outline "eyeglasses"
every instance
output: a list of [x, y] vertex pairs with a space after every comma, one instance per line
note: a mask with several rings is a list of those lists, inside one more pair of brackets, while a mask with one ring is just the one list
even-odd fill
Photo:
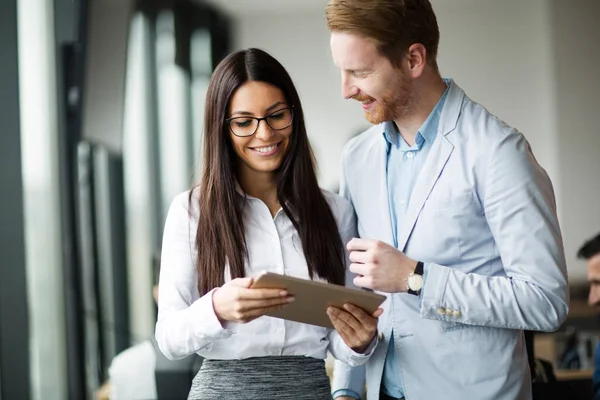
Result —
[[229, 118], [225, 120], [233, 134], [239, 137], [243, 137], [252, 136], [258, 129], [259, 125], [262, 120], [265, 120], [269, 127], [274, 130], [282, 130], [288, 127], [292, 124], [294, 115], [293, 110], [293, 106], [277, 110], [267, 116], [261, 118], [245, 116], [235, 117]]

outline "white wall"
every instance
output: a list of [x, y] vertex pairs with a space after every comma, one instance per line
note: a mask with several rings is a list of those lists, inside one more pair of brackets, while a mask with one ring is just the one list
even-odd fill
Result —
[[501, 2], [488, 0], [464, 0], [450, 3], [443, 0], [436, 0], [434, 4], [440, 30], [439, 64], [442, 75], [453, 77], [472, 99], [486, 106], [491, 112], [522, 132], [530, 142], [539, 163], [549, 172], [558, 194], [559, 181], [556, 168], [555, 117], [553, 112], [555, 99], [552, 84], [552, 56], [549, 32], [548, 6], [546, 0], [505, 0]]
[[561, 185], [561, 224], [568, 264], [572, 281], [583, 281], [586, 277], [585, 263], [575, 258], [577, 251], [584, 241], [600, 232], [600, 130], [597, 120], [600, 107], [600, 79], [597, 74], [600, 69], [600, 50], [597, 41], [600, 36], [600, 2], [593, 0], [578, 0], [576, 7], [564, 0], [552, 0], [551, 19], [554, 48], [554, 62], [556, 71], [557, 105], [555, 109], [557, 117], [558, 163]]
[[[600, 229], [600, 211], [593, 219], [588, 216], [596, 211], [594, 200], [600, 198], [599, 179], [591, 175], [600, 171], [599, 135], [593, 136], [592, 108], [598, 105], [592, 96], [597, 93], [600, 80], [591, 81], [600, 57], [597, 52], [590, 57], [592, 38], [600, 37], [592, 15], [598, 20], [600, 3], [590, 0], [578, 2], [578, 10], [572, 10], [565, 0], [454, 0], [432, 0], [438, 18], [441, 34], [438, 62], [443, 76], [454, 78], [472, 99], [483, 104], [493, 113], [522, 132], [528, 139], [539, 162], [549, 173], [556, 191], [571, 281], [585, 280], [585, 265], [575, 259], [574, 254], [583, 238]], [[309, 134], [321, 171], [320, 180], [323, 187], [337, 188], [342, 147], [350, 137], [367, 124], [358, 105], [341, 98], [339, 73], [332, 64], [323, 7], [287, 12], [281, 9], [271, 15], [262, 10], [246, 10], [234, 18], [234, 48], [259, 47], [268, 51], [285, 65], [299, 90], [305, 110]], [[569, 25], [561, 25], [554, 21], [569, 13]], [[573, 60], [577, 60], [577, 78], [571, 73]], [[573, 126], [579, 126], [576, 133], [563, 134]], [[566, 45], [578, 41], [579, 46]], [[587, 49], [587, 55], [579, 47]]]
[[328, 189], [336, 189], [339, 181], [341, 152], [344, 145], [351, 136], [369, 126], [363, 117], [358, 103], [346, 101], [342, 99], [339, 72], [332, 63], [329, 47], [329, 33], [326, 26], [322, 10], [274, 18], [268, 15], [239, 18], [234, 22], [235, 29], [234, 48], [259, 47], [269, 52], [285, 66], [299, 91], [306, 118], [308, 134], [319, 165], [321, 186]]

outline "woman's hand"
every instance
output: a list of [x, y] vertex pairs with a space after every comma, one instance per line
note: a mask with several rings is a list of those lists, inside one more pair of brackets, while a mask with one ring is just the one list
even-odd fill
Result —
[[270, 311], [276, 310], [291, 302], [295, 299], [285, 291], [278, 289], [250, 289], [254, 278], [236, 278], [214, 291], [212, 299], [215, 312], [220, 321], [229, 321], [245, 323], [249, 322], [261, 316]]
[[378, 308], [371, 316], [362, 309], [351, 304], [345, 304], [343, 310], [335, 307], [329, 307], [327, 311], [329, 317], [336, 330], [340, 335], [346, 344], [354, 351], [358, 353], [364, 353], [375, 336], [377, 332], [377, 326], [378, 318], [382, 313], [384, 309]]

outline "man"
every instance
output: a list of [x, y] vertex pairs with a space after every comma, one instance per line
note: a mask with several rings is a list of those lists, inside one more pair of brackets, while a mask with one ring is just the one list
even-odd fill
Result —
[[600, 233], [598, 235], [584, 243], [577, 253], [577, 257], [587, 261], [588, 276], [588, 280], [590, 287], [588, 302], [590, 306], [595, 306], [600, 305]]
[[[381, 340], [366, 368], [367, 399], [440, 399], [531, 399], [531, 382], [523, 330], [554, 331], [560, 326], [568, 314], [568, 289], [566, 268], [552, 185], [545, 171], [538, 165], [524, 136], [489, 113], [484, 107], [470, 100], [454, 81], [441, 79], [436, 61], [439, 33], [435, 15], [428, 0], [330, 0], [326, 10], [333, 60], [341, 72], [343, 97], [359, 101], [368, 121], [376, 125], [348, 143], [343, 153], [343, 172], [340, 191], [353, 205], [357, 214], [360, 238], [347, 243], [356, 285], [387, 294], [379, 326]], [[333, 391], [334, 398], [357, 398], [363, 382], [355, 378], [363, 372], [337, 363]]]
[[[579, 250], [577, 254], [578, 258], [587, 260], [588, 280], [590, 287], [588, 302], [590, 306], [596, 306], [600, 305], [600, 233], [597, 236], [587, 241]], [[594, 398], [596, 399], [600, 399], [600, 344], [596, 349], [594, 360], [593, 384]]]

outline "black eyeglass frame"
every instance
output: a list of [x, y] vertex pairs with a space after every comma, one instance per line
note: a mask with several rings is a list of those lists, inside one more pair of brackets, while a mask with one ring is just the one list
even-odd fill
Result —
[[[259, 117], [243, 116], [232, 117], [225, 119], [225, 120], [232, 134], [238, 137], [248, 137], [253, 136], [257, 132], [260, 125], [260, 122], [264, 120], [271, 130], [272, 129], [278, 131], [289, 128], [293, 124], [295, 115], [294, 110], [294, 105], [286, 107], [283, 107], [275, 111], [264, 117], [258, 118]], [[257, 121], [256, 127], [252, 134], [246, 135], [240, 135], [236, 134], [231, 126], [231, 122], [236, 119], [252, 119]], [[268, 117], [269, 118], [276, 113], [289, 109], [291, 113], [291, 117], [290, 124], [284, 127], [278, 129], [271, 126], [268, 121]]]

